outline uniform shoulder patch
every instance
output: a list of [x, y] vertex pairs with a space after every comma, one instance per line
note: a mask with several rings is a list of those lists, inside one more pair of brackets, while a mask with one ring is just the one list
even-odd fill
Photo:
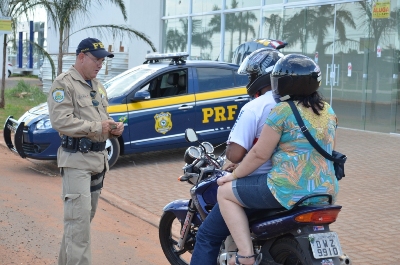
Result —
[[55, 101], [59, 103], [61, 103], [64, 99], [64, 88], [56, 88], [52, 90], [52, 96], [54, 100]]

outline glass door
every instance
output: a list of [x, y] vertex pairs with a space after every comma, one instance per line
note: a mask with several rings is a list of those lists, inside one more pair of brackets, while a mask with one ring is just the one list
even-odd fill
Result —
[[[400, 104], [399, 75], [400, 53], [400, 27], [399, 23], [400, 5], [400, 0], [391, 0], [390, 2], [362, 1], [355, 0], [350, 2], [333, 4], [324, 4], [322, 0], [319, 5], [312, 6], [299, 3], [296, 7], [290, 0], [283, 10], [283, 14], [272, 10], [264, 11], [263, 33], [276, 36], [287, 42], [288, 46], [281, 51], [285, 54], [292, 53], [299, 53], [304, 54], [315, 60], [322, 72], [322, 82], [320, 90], [326, 101], [331, 104], [338, 117], [340, 127], [382, 132], [391, 132], [400, 133]], [[373, 6], [377, 4], [383, 4], [391, 11], [384, 14], [374, 12]]]
[[360, 129], [364, 129], [365, 111], [363, 91], [363, 71], [366, 66], [365, 54], [360, 48], [360, 41], [365, 37], [365, 33], [357, 30], [357, 25], [361, 24], [360, 14], [358, 11], [358, 2], [352, 2], [343, 4], [330, 4], [315, 6], [305, 6], [294, 8], [285, 8], [284, 13], [283, 33], [284, 37], [283, 39], [290, 44], [284, 49], [284, 54], [293, 53], [301, 53], [306, 55], [313, 59], [320, 67], [322, 74], [322, 81], [320, 90], [326, 101], [332, 105], [338, 117], [339, 122], [339, 126]]

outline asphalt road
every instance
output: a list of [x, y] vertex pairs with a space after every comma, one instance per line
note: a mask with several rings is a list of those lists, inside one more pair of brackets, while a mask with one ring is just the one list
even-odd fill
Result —
[[[4, 146], [0, 145], [0, 264], [4, 265], [13, 264], [45, 265], [50, 264], [56, 264], [63, 229], [62, 220], [61, 181], [60, 177], [49, 173], [38, 165], [10, 153]], [[93, 264], [100, 265], [138, 264], [145, 265], [157, 265], [168, 264], [163, 254], [158, 241], [158, 232], [157, 228], [144, 221], [113, 206], [100, 199], [97, 213], [92, 223], [92, 248]]]

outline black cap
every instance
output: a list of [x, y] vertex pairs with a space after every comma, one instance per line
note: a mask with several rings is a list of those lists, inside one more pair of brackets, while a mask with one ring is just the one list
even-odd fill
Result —
[[102, 58], [106, 57], [113, 58], [115, 54], [110, 53], [104, 49], [104, 47], [103, 43], [99, 40], [95, 38], [87, 38], [83, 40], [79, 43], [79, 44], [76, 51], [76, 56], [80, 53], [84, 53], [89, 52], [94, 56], [98, 58]]

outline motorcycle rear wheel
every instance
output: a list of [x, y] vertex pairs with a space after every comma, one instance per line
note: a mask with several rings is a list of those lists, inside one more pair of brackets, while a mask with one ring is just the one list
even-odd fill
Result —
[[164, 212], [160, 220], [159, 231], [159, 238], [162, 249], [166, 257], [171, 265], [188, 265], [190, 262], [191, 256], [194, 246], [194, 233], [196, 232], [194, 227], [190, 227], [188, 238], [183, 249], [179, 250], [177, 245], [178, 243], [180, 231], [182, 225], [176, 217], [172, 212]]
[[287, 265], [306, 265], [313, 264], [307, 260], [306, 255], [300, 247], [298, 242], [294, 239], [285, 237], [277, 240], [271, 248], [270, 253], [276, 263]]

